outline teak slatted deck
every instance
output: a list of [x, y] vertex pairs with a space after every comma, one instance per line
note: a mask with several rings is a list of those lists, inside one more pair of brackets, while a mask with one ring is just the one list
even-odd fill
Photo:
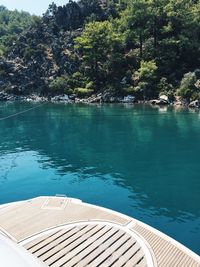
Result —
[[79, 200], [62, 197], [40, 197], [31, 200], [0, 206], [0, 231], [8, 236], [16, 242], [23, 246], [31, 253], [37, 257], [48, 266], [57, 267], [65, 266], [70, 267], [74, 266], [79, 267], [87, 266], [94, 267], [99, 266], [106, 267], [111, 266], [115, 267], [128, 266], [145, 267], [143, 266], [178, 267], [200, 267], [200, 257], [171, 238], [148, 226], [134, 219], [119, 213], [113, 211], [83, 203]]

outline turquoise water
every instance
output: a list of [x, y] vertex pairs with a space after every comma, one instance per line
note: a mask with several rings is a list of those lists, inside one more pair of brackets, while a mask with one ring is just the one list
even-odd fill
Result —
[[[71, 197], [79, 198], [89, 203], [96, 204], [119, 211], [134, 217], [166, 233], [200, 254], [200, 115], [199, 111], [168, 108], [153, 108], [148, 106], [130, 105], [81, 106], [56, 104], [47, 104], [20, 115], [4, 120], [0, 120], [0, 203], [5, 203], [30, 198], [41, 195], [65, 194]], [[0, 103], [0, 118], [36, 106], [37, 104], [23, 103]]]

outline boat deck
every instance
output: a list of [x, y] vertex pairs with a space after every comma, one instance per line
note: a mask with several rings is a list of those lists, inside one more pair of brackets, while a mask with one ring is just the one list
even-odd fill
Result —
[[200, 257], [179, 243], [162, 233], [139, 221], [119, 213], [99, 207], [84, 203], [80, 200], [63, 197], [39, 197], [34, 199], [0, 206], [0, 232], [7, 236], [25, 248], [48, 266], [57, 267], [65, 266], [70, 267], [75, 266], [79, 267], [86, 266], [96, 267], [97, 266], [135, 266], [139, 267], [148, 266], [172, 267], [174, 266], [187, 267], [191, 266], [200, 267]]

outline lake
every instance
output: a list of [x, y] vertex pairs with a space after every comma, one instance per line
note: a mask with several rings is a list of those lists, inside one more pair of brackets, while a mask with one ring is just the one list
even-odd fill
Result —
[[64, 194], [70, 197], [78, 198], [90, 203], [106, 207], [124, 213], [142, 221], [164, 232], [182, 243], [200, 255], [200, 112], [181, 108], [164, 107], [160, 108], [146, 105], [81, 105], [47, 104], [37, 107], [39, 104], [0, 102], [0, 118], [31, 109], [26, 112], [0, 121], [0, 203], [4, 203], [31, 198], [42, 195]]

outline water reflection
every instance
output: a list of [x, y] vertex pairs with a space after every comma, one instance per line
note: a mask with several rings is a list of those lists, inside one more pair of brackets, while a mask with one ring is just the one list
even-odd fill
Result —
[[[48, 104], [44, 106], [14, 118], [0, 122], [0, 182], [3, 192], [0, 198], [1, 203], [13, 200], [27, 198], [39, 195], [47, 195], [59, 193], [64, 193], [94, 203], [121, 211], [144, 221], [172, 235], [193, 249], [199, 252], [200, 207], [200, 188], [199, 173], [200, 169], [198, 157], [200, 150], [199, 136], [200, 128], [198, 111], [192, 112], [185, 109], [175, 110], [171, 107], [154, 107], [135, 105], [85, 106], [63, 105], [54, 105]], [[19, 112], [33, 105], [29, 103], [23, 104], [15, 103], [0, 103], [0, 117]], [[182, 236], [182, 229], [187, 226], [188, 231]]]

